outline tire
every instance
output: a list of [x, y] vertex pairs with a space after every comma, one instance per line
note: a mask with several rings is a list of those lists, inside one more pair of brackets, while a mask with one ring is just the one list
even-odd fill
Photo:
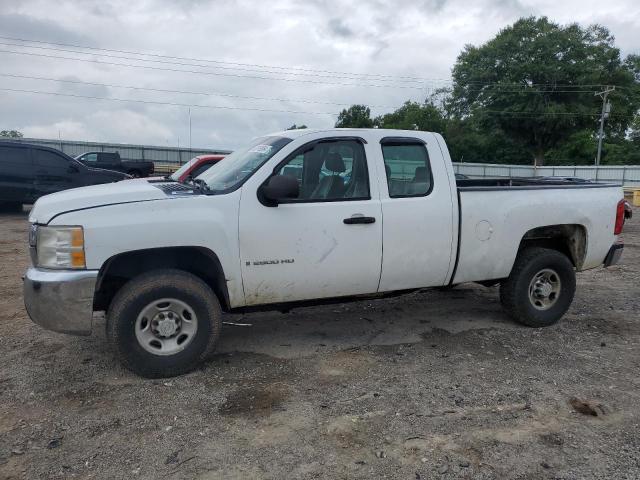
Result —
[[524, 249], [519, 253], [509, 276], [500, 286], [500, 300], [507, 313], [516, 321], [529, 327], [544, 327], [553, 325], [566, 313], [572, 303], [575, 292], [576, 282], [575, 273], [573, 265], [567, 256], [558, 251], [544, 248], [533, 247]]
[[141, 172], [137, 170], [130, 170], [127, 174], [132, 176], [134, 178], [141, 178], [142, 176]]
[[132, 279], [117, 292], [108, 310], [106, 328], [107, 338], [121, 363], [128, 369], [141, 376], [148, 378], [172, 377], [192, 371], [212, 354], [219, 338], [222, 322], [220, 304], [214, 292], [199, 278], [187, 272], [173, 269], [165, 269], [148, 272]]

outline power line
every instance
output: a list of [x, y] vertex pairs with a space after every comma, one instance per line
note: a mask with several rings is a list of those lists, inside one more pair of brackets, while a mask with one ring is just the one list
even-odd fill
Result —
[[182, 73], [190, 73], [203, 75], [224, 76], [229, 77], [281, 81], [328, 85], [334, 85], [358, 87], [387, 88], [395, 88], [419, 90], [423, 90], [424, 86], [381, 85], [375, 84], [345, 83], [336, 82], [318, 81], [306, 79], [293, 79], [236, 74], [217, 72], [200, 71], [177, 69], [147, 65], [141, 65], [122, 63], [110, 62], [93, 59], [85, 59], [53, 55], [43, 54], [32, 52], [23, 52], [7, 50], [0, 50], [0, 53], [4, 53], [42, 57], [86, 62], [125, 67], [139, 68]]
[[498, 89], [494, 92], [487, 92], [490, 94], [495, 95], [496, 93], [500, 94], [507, 93], [513, 93], [536, 94], [561, 93], [586, 93], [593, 94], [595, 89], [585, 90], [537, 90], [533, 89], [525, 90], [502, 90]]
[[[279, 74], [283, 74], [297, 76], [312, 76], [322, 78], [336, 78], [338, 75], [329, 75], [313, 73], [289, 72], [277, 72], [266, 70], [259, 70], [248, 68], [228, 66], [215, 66], [192, 63], [188, 63], [172, 61], [158, 60], [153, 60], [101, 53], [87, 52], [51, 47], [35, 46], [4, 42], [0, 42], [0, 45], [5, 46], [19, 47], [79, 54], [84, 55], [97, 55], [103, 57], [125, 60], [129, 60], [183, 66], [206, 68], [211, 68], [252, 72], [256, 73]], [[420, 80], [389, 80], [380, 78], [374, 80], [385, 82], [399, 81], [407, 83], [415, 83], [417, 82], [424, 83]], [[361, 80], [356, 77], [352, 77], [351, 80]]]
[[[387, 88], [397, 88], [404, 89], [423, 90], [426, 86], [386, 85], [334, 82], [309, 80], [310, 79], [296, 79], [247, 75], [216, 72], [176, 69], [147, 65], [132, 64], [112, 62], [94, 59], [86, 59], [71, 57], [44, 54], [32, 52], [23, 52], [7, 50], [0, 50], [0, 53], [33, 56], [47, 58], [63, 59], [68, 60], [118, 66], [175, 72], [180, 73], [188, 73], [204, 75], [222, 76], [240, 78], [256, 79], [278, 81], [306, 83], [326, 85], [334, 85], [356, 87]], [[496, 88], [500, 88], [503, 84], [494, 84]], [[523, 87], [532, 88], [526, 85], [520, 85]], [[579, 85], [582, 87], [591, 85]], [[553, 86], [552, 83], [547, 85]], [[493, 84], [485, 84], [489, 86]]]
[[158, 101], [133, 99], [127, 99], [112, 97], [104, 97], [85, 95], [72, 94], [57, 92], [51, 92], [35, 90], [17, 89], [0, 87], [0, 91], [4, 91], [18, 93], [25, 93], [45, 95], [49, 95], [78, 98], [122, 102], [128, 102], [157, 105], [162, 105], [182, 107], [201, 108], [232, 110], [241, 110], [261, 112], [279, 113], [302, 114], [337, 116], [335, 112], [320, 112], [270, 109], [265, 109], [249, 107], [241, 107], [197, 104]]
[[[509, 111], [493, 110], [482, 110], [478, 113], [487, 113], [502, 114], [516, 117], [529, 118], [534, 118], [542, 116], [585, 116], [596, 117], [600, 116], [600, 113], [568, 112], [535, 112], [531, 111], [527, 112], [526, 111], [520, 112]], [[610, 114], [610, 116], [614, 116], [622, 118], [633, 118], [633, 115], [619, 114]]]
[[[240, 110], [275, 113], [305, 114], [337, 116], [335, 112], [322, 112], [304, 111], [286, 110], [266, 109], [246, 107], [222, 106], [160, 101], [118, 98], [114, 97], [104, 97], [63, 93], [59, 92], [51, 92], [35, 90], [17, 89], [0, 87], [0, 91], [5, 91], [17, 93], [25, 93], [47, 95], [89, 99], [122, 102], [128, 102], [157, 105], [162, 105], [183, 107], [202, 108], [233, 110]], [[519, 112], [495, 110], [484, 110], [483, 113], [501, 114], [525, 118], [534, 118], [542, 116], [590, 116], [594, 117], [600, 115], [596, 113], [591, 114], [580, 112]], [[610, 116], [627, 117], [632, 117], [632, 115], [612, 115]]]
[[[145, 62], [151, 62], [184, 66], [191, 66], [205, 68], [211, 68], [207, 65], [173, 62], [136, 58], [64, 49], [0, 42], [0, 45], [59, 51], [84, 55], [97, 55], [112, 58]], [[175, 57], [137, 52], [98, 48], [67, 44], [26, 40], [0, 36], [0, 39], [9, 39], [21, 41], [66, 46], [103, 51], [109, 51], [139, 55], [145, 55], [159, 57], [219, 63], [226, 63], [234, 65], [253, 66], [264, 68], [275, 68], [284, 70], [289, 67], [271, 67], [254, 64], [244, 64], [202, 59], [190, 59], [186, 57]], [[479, 88], [488, 86], [496, 88], [511, 87], [528, 88], [545, 87], [582, 88], [587, 87], [602, 88], [605, 84], [567, 84], [549, 83], [543, 84], [488, 82], [471, 81], [464, 85], [474, 85]], [[303, 69], [291, 66], [292, 71], [296, 69], [311, 72], [333, 73], [336, 75], [320, 75], [314, 74], [315, 77], [333, 78], [337, 75], [366, 76], [375, 76], [392, 78], [406, 78], [402, 82], [424, 83], [428, 82], [455, 83], [452, 79], [395, 76], [378, 74], [363, 74], [323, 70]], [[261, 73], [310, 76], [311, 74], [292, 72], [273, 72], [264, 70], [244, 69], [232, 67], [214, 66], [213, 68], [227, 69]], [[274, 77], [256, 77], [249, 76], [245, 78], [255, 78], [275, 80], [296, 81], [296, 79], [286, 79]], [[52, 56], [49, 57], [82, 61], [94, 61], [87, 59]], [[31, 52], [2, 51], [7, 53], [39, 55]], [[359, 86], [359, 84], [353, 84], [322, 82], [311, 82], [353, 86]], [[392, 85], [361, 85], [384, 88]], [[400, 88], [423, 88], [423, 86], [400, 86]], [[393, 81], [379, 78], [370, 80], [388, 82]], [[207, 72], [196, 72], [184, 71], [188, 73], [209, 73]], [[118, 65], [131, 66], [124, 64], [114, 64]], [[350, 78], [355, 81], [359, 78]], [[308, 80], [299, 80], [305, 82]]]
[[[298, 103], [328, 105], [342, 107], [348, 106], [358, 102], [330, 102], [307, 99], [297, 99], [274, 97], [268, 97], [248, 96], [233, 94], [214, 92], [207, 92], [183, 90], [166, 89], [128, 85], [103, 83], [99, 82], [90, 82], [78, 80], [14, 74], [4, 73], [0, 73], [1, 77], [65, 83], [92, 86], [96, 86], [163, 93], [170, 93], [220, 97], [227, 98], [234, 98], [250, 100], [273, 101], [292, 103]], [[364, 102], [369, 108], [390, 109], [395, 110], [401, 107], [394, 105], [381, 105], [371, 104]], [[552, 93], [573, 92], [575, 91], [530, 91], [521, 93], [536, 93], [545, 92]], [[591, 91], [583, 91], [586, 93], [594, 93]]]
[[[85, 85], [148, 91], [164, 93], [170, 93], [187, 94], [205, 96], [216, 96], [230, 98], [236, 98], [254, 100], [279, 101], [281, 102], [319, 104], [325, 105], [342, 106], [351, 105], [353, 102], [329, 102], [317, 101], [309, 99], [293, 99], [273, 97], [262, 97], [210, 92], [205, 92], [165, 89], [125, 85], [91, 82], [69, 79], [42, 77], [16, 74], [0, 73], [0, 76], [11, 78], [37, 80], [76, 84]], [[378, 108], [397, 109], [397, 106], [381, 105], [366, 105], [372, 108]]]
[[[0, 36], [0, 39], [15, 41], [68, 47], [108, 52], [120, 53], [161, 58], [203, 62], [227, 65], [246, 66], [260, 68], [268, 68], [282, 70], [296, 70], [301, 72], [322, 73], [328, 73], [342, 76], [347, 75], [366, 77], [376, 77], [394, 79], [400, 79], [423, 82], [456, 83], [450, 78], [433, 78], [367, 73], [350, 72], [294, 67], [288, 67], [235, 62], [198, 58], [164, 55], [144, 52], [103, 48], [75, 44], [61, 43], [5, 36]], [[569, 84], [547, 83], [543, 84], [529, 83], [512, 83], [492, 82], [473, 81], [464, 83], [468, 85], [478, 85], [487, 86], [494, 85], [500, 87], [506, 86], [527, 88], [544, 86], [553, 87], [564, 87], [568, 88], [591, 87], [598, 88], [606, 86], [605, 84]], [[44, 48], [31, 45], [19, 45], [20, 47], [33, 48]], [[131, 59], [138, 61], [154, 61], [145, 59]], [[89, 52], [74, 52], [82, 54], [92, 54]], [[616, 86], [621, 89], [628, 87]], [[375, 81], [379, 79], [370, 78]]]
[[[474, 81], [469, 81], [460, 85], [460, 88], [466, 88], [467, 85], [479, 87], [488, 86], [503, 87], [519, 87], [524, 88], [547, 87], [570, 88], [585, 88], [589, 87], [596, 88], [606, 86], [603, 84], [571, 84], [549, 83], [522, 83], [524, 82], [516, 83], [490, 82]], [[450, 82], [455, 83], [453, 79]]]
[[0, 36], [0, 39], [15, 41], [34, 43], [60, 46], [117, 53], [121, 53], [161, 58], [214, 63], [227, 65], [246, 66], [284, 70], [297, 70], [302, 72], [319, 73], [329, 73], [339, 75], [349, 75], [369, 77], [375, 77], [421, 81], [428, 80], [420, 77], [390, 75], [386, 74], [364, 73], [338, 71], [306, 68], [289, 66], [288, 67], [224, 61], [189, 57], [172, 56], [150, 53], [94, 47], [80, 45], [19, 38], [14, 37]]

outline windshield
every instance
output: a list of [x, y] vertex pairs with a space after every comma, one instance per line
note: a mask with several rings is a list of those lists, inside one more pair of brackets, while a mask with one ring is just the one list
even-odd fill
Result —
[[237, 188], [268, 160], [292, 140], [284, 137], [263, 137], [254, 140], [246, 147], [237, 150], [225, 157], [224, 161], [217, 163], [200, 175], [198, 179], [203, 180], [208, 186], [210, 190], [217, 192], [223, 192], [232, 191]]
[[183, 165], [175, 172], [170, 176], [170, 179], [174, 181], [178, 181], [181, 176], [197, 161], [197, 157], [194, 157]]

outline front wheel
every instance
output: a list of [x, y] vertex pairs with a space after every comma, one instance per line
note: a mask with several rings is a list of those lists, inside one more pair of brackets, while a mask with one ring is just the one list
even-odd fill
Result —
[[533, 247], [521, 251], [517, 257], [511, 273], [507, 279], [500, 284], [500, 300], [508, 314], [518, 322], [531, 327], [543, 327], [553, 325], [564, 315], [571, 305], [575, 293], [576, 281], [573, 265], [567, 256], [555, 250]]
[[180, 270], [167, 269], [149, 272], [132, 279], [120, 289], [112, 301], [107, 316], [107, 336], [122, 364], [131, 371], [147, 378], [169, 377], [184, 374], [194, 369], [212, 353], [219, 337], [221, 326], [221, 307], [213, 291], [198, 277]]

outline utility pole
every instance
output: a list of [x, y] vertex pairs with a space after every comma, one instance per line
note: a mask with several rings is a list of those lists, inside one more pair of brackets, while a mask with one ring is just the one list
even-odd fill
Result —
[[600, 166], [602, 145], [604, 134], [604, 121], [609, 115], [611, 108], [611, 104], [607, 100], [608, 94], [615, 90], [615, 86], [611, 87], [607, 86], [603, 91], [595, 93], [596, 96], [601, 96], [603, 100], [602, 110], [601, 114], [599, 134], [597, 155], [595, 165]]

